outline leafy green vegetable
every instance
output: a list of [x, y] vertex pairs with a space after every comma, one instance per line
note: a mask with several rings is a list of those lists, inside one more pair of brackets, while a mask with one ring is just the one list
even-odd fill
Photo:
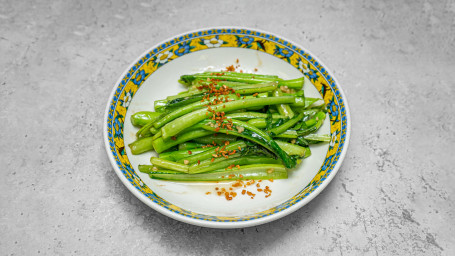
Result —
[[311, 155], [310, 145], [317, 143], [325, 143], [331, 140], [331, 136], [317, 133], [326, 118], [325, 102], [321, 99], [306, 97], [303, 88], [306, 79], [302, 78], [284, 80], [275, 75], [265, 75], [231, 72], [204, 72], [195, 74], [181, 75], [179, 82], [188, 86], [188, 90], [154, 102], [155, 111], [141, 111], [131, 116], [131, 123], [140, 128], [137, 133], [137, 140], [129, 145], [132, 154], [140, 154], [154, 149], [160, 157], [152, 157], [149, 165], [139, 165], [139, 171], [149, 174], [151, 178], [180, 181], [215, 181], [249, 179], [280, 179], [288, 177], [288, 169], [292, 169], [303, 160]]

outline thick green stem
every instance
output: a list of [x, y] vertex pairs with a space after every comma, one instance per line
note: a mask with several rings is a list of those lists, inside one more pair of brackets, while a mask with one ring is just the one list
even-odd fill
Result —
[[281, 125], [272, 129], [268, 131], [272, 136], [276, 134], [279, 134], [283, 132], [292, 127], [303, 118], [305, 114], [304, 113], [300, 113], [299, 115], [287, 121]]
[[158, 167], [151, 165], [138, 165], [138, 168], [140, 172], [150, 174], [154, 173], [155, 174], [176, 174], [180, 173], [181, 175], [181, 172], [175, 171], [170, 170], [160, 169]]
[[148, 111], [141, 111], [131, 115], [131, 122], [134, 126], [139, 127], [141, 127], [151, 122], [153, 122], [161, 116], [161, 113], [154, 112]]
[[185, 75], [181, 76], [179, 82], [186, 85], [190, 85], [194, 82], [200, 80], [207, 80], [207, 78], [212, 79], [229, 81], [247, 83], [253, 84], [257, 83], [261, 83], [274, 81], [278, 81], [280, 86], [287, 86], [288, 88], [301, 90], [304, 84], [304, 77], [298, 78], [296, 79], [284, 80], [275, 75], [262, 75], [249, 73], [227, 72], [205, 72], [189, 75]]
[[257, 84], [252, 84], [247, 86], [243, 86], [235, 88], [235, 92], [240, 94], [243, 95], [249, 94], [260, 93], [266, 92], [273, 91], [277, 88], [277, 82], [269, 82], [271, 83]]
[[279, 86], [286, 86], [291, 89], [297, 89], [299, 90], [303, 88], [304, 84], [304, 77], [302, 77], [300, 78], [288, 80], [282, 80], [279, 82]]
[[201, 147], [206, 145], [202, 143], [190, 142], [185, 142], [180, 144], [179, 143], [178, 149], [181, 150], [188, 150], [198, 148], [203, 148]]
[[[199, 162], [197, 161], [202, 161], [208, 159], [214, 158], [215, 153], [216, 154], [220, 152], [219, 151], [223, 146], [212, 147], [211, 149], [201, 153], [187, 157], [187, 158], [179, 160], [178, 162], [182, 163], [186, 160], [189, 161], [189, 164], [193, 164]], [[225, 146], [225, 150], [228, 151], [232, 151], [234, 150], [239, 151], [244, 148], [246, 147], [246, 143], [243, 141], [237, 141]]]
[[[310, 98], [296, 97], [295, 102], [295, 103], [289, 105], [294, 108], [301, 109], [319, 107], [323, 105], [324, 103], [325, 102], [321, 99], [317, 98]], [[288, 94], [284, 93], [283, 95], [290, 95], [292, 94]]]
[[197, 90], [193, 90], [189, 89], [191, 90], [180, 92], [180, 93], [176, 95], [168, 96], [166, 99], [166, 103], [168, 103], [168, 102], [178, 98], [187, 97], [196, 95], [204, 93], [202, 91], [195, 89]]
[[187, 141], [197, 138], [201, 137], [206, 136], [213, 133], [213, 132], [202, 129], [197, 129], [195, 130], [183, 133], [178, 136], [166, 139], [162, 137], [156, 138], [158, 139], [153, 140], [152, 145], [153, 143], [153, 147], [157, 153], [160, 153], [174, 146]]
[[275, 76], [270, 76], [254, 74], [245, 73], [223, 72], [213, 72], [209, 73], [208, 72], [204, 73], [201, 73], [189, 75], [181, 75], [179, 82], [186, 85], [192, 85], [193, 81], [210, 79], [223, 80], [236, 82], [249, 83], [253, 84], [256, 83], [260, 83], [276, 81], [282, 80]]
[[[214, 158], [213, 162], [211, 158], [200, 161], [190, 164], [190, 168], [193, 167], [197, 166], [202, 168], [203, 167], [209, 166], [217, 163], [222, 162], [226, 160], [226, 158], [222, 157], [217, 157], [219, 158]], [[235, 154], [230, 155], [228, 159], [232, 159], [245, 156], [245, 154], [244, 156], [241, 150], [240, 152], [236, 152]], [[243, 148], [242, 150], [244, 150]]]
[[[160, 128], [171, 121], [186, 114], [190, 113], [195, 110], [203, 108], [210, 102], [206, 100], [203, 101], [195, 102], [191, 104], [184, 106], [180, 107], [165, 115], [153, 124], [155, 128]], [[231, 95], [227, 95], [227, 96], [229, 100], [234, 100], [239, 98], [236, 95], [232, 94]]]
[[285, 179], [289, 176], [286, 169], [283, 165], [271, 164], [257, 164], [253, 165], [249, 165], [241, 166], [239, 170], [233, 171], [225, 171], [223, 168], [222, 170], [208, 173], [190, 174], [149, 174], [152, 179], [174, 180], [177, 181], [212, 181], [235, 180], [253, 180], [280, 179]]
[[298, 131], [292, 130], [288, 130], [284, 132], [273, 136], [275, 138], [287, 138], [291, 139], [296, 138], [299, 136], [297, 132]]
[[266, 128], [267, 127], [267, 123], [266, 119], [258, 118], [256, 119], [252, 119], [248, 120], [248, 122], [247, 123], [257, 128], [262, 129]]
[[206, 151], [210, 149], [208, 148], [194, 148], [190, 150], [189, 149], [176, 151], [166, 152], [160, 154], [159, 157], [162, 159], [173, 161], [178, 161], [178, 160], [186, 158], [192, 155], [195, 155]]
[[311, 141], [324, 142], [330, 142], [331, 139], [330, 135], [324, 134], [326, 135], [311, 134], [307, 134], [309, 135], [304, 136], [304, 139]]
[[197, 166], [191, 166], [189, 169], [189, 173], [203, 173], [216, 170], [226, 168], [224, 169], [229, 169], [236, 170], [241, 168], [239, 167], [243, 165], [260, 164], [278, 164], [282, 163], [278, 160], [266, 157], [256, 156], [246, 156], [244, 157], [234, 158], [230, 158], [220, 162], [212, 164], [209, 166], [205, 166], [201, 167]]
[[133, 155], [141, 154], [142, 153], [153, 150], [153, 142], [152, 137], [148, 137], [146, 138], [140, 139], [133, 142], [128, 145], [130, 148]]
[[311, 119], [307, 121], [305, 121], [307, 128], [301, 129], [297, 131], [298, 135], [301, 136], [308, 135], [308, 134], [316, 132], [322, 125], [326, 116], [326, 115], [324, 112], [320, 111]]
[[[212, 109], [217, 112], [228, 112], [241, 109], [260, 106], [269, 105], [292, 103], [294, 102], [294, 97], [290, 96], [283, 96], [281, 97], [259, 98], [244, 99], [223, 103], [213, 107]], [[212, 117], [213, 113], [208, 111], [207, 107], [187, 114], [176, 119], [168, 123], [161, 128], [163, 139], [169, 138], [179, 133], [185, 129], [207, 118]]]
[[160, 158], [152, 157], [150, 160], [151, 163], [155, 166], [170, 170], [177, 171], [185, 173], [188, 173], [189, 167], [188, 165], [183, 164], [167, 160], [165, 160]]
[[218, 133], [198, 138], [195, 138], [193, 141], [207, 145], [208, 144], [212, 144], [214, 143], [218, 145], [224, 145], [225, 142], [228, 141], [231, 143], [237, 140], [237, 137], [235, 136], [225, 134], [221, 133]]
[[201, 94], [197, 94], [189, 96], [181, 97], [170, 100], [168, 100], [165, 106], [166, 109], [173, 108], [181, 107], [195, 102], [200, 102], [206, 94], [207, 93], [199, 93]]
[[144, 138], [153, 136], [153, 134], [155, 134], [160, 131], [155, 130], [157, 129], [153, 130], [152, 131], [153, 125], [155, 121], [151, 121], [139, 129], [137, 133], [136, 132], [136, 137], [139, 138]]
[[[227, 113], [226, 118], [230, 118], [239, 120], [244, 121], [251, 119], [255, 119], [262, 118], [264, 119], [267, 118], [267, 114], [266, 113], [250, 112], [242, 112], [238, 113], [234, 113], [228, 114]], [[275, 119], [287, 118], [286, 117], [286, 116], [278, 114], [274, 113], [276, 114], [272, 114], [272, 118]]]
[[[280, 114], [285, 116], [289, 118], [293, 118], [294, 117], [294, 113], [291, 108], [288, 104], [278, 104], [277, 107], [277, 109]], [[273, 96], [278, 97], [282, 96], [282, 94], [281, 90], [278, 89], [273, 92]], [[296, 101], [292, 102], [293, 103]]]
[[278, 140], [276, 140], [276, 143], [285, 151], [290, 155], [297, 155], [301, 157], [309, 157], [311, 154], [311, 150], [307, 147], [303, 147], [293, 144]]
[[154, 101], [154, 110], [157, 112], [163, 113], [167, 110], [166, 109], [167, 100], [158, 100]]

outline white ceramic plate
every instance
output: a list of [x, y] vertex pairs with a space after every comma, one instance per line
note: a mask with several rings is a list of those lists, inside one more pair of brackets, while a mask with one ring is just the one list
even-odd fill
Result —
[[[154, 209], [175, 219], [195, 225], [219, 228], [231, 228], [252, 226], [268, 222], [284, 216], [296, 210], [314, 198], [332, 179], [340, 166], [348, 145], [350, 129], [349, 111], [346, 100], [338, 84], [325, 67], [303, 48], [280, 37], [264, 32], [241, 28], [215, 28], [200, 30], [183, 34], [152, 47], [128, 68], [115, 85], [107, 106], [105, 120], [105, 136], [106, 148], [114, 168], [119, 177], [135, 196]], [[229, 187], [229, 182], [217, 183], [202, 182], [196, 183], [163, 181], [150, 179], [147, 174], [140, 173], [137, 169], [138, 164], [149, 164], [150, 157], [156, 154], [151, 152], [138, 155], [132, 155], [127, 145], [135, 140], [136, 127], [131, 126], [130, 115], [140, 111], [153, 110], [153, 102], [186, 89], [177, 82], [180, 75], [211, 70], [218, 71], [236, 63], [238, 58], [240, 68], [245, 72], [265, 74], [274, 74], [286, 79], [298, 78], [305, 74], [307, 79], [304, 87], [306, 96], [323, 98], [328, 106], [328, 115], [319, 133], [333, 135], [330, 143], [311, 146], [312, 156], [304, 160], [298, 168], [289, 172], [289, 178], [285, 180], [263, 181], [262, 186], [269, 186], [273, 193], [267, 198], [259, 192], [254, 199], [240, 195], [229, 201], [215, 194], [215, 187]]]

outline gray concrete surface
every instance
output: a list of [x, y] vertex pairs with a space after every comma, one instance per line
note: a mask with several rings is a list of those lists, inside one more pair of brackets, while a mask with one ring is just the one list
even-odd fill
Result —
[[[0, 1], [0, 255], [125, 255], [140, 254], [165, 255], [455, 255], [454, 161], [455, 29], [455, 1], [301, 1], [80, 1]], [[342, 85], [349, 100], [353, 123], [350, 149], [341, 170], [326, 190], [307, 206], [285, 218], [258, 227], [233, 230], [213, 230], [179, 223], [150, 209], [130, 194], [114, 173], [104, 149], [102, 137], [103, 112], [113, 84], [131, 61], [156, 42], [185, 31], [215, 25], [236, 25], [262, 29], [280, 34], [307, 47], [330, 67]]]

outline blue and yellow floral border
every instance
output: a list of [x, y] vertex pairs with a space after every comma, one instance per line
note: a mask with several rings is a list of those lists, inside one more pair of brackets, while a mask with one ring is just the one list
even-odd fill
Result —
[[[309, 53], [278, 37], [262, 32], [245, 29], [211, 29], [193, 32], [174, 38], [154, 48], [139, 59], [124, 76], [119, 83], [109, 104], [107, 119], [107, 133], [109, 149], [115, 161], [117, 166], [132, 186], [156, 204], [167, 210], [188, 218], [213, 222], [236, 222], [247, 221], [261, 218], [275, 214], [288, 208], [306, 198], [314, 191], [328, 178], [338, 161], [345, 146], [348, 127], [346, 108], [345, 104], [337, 84], [324, 67], [313, 58]], [[218, 47], [231, 47], [246, 48], [263, 52], [270, 54], [287, 62], [302, 72], [316, 87], [327, 105], [330, 119], [332, 139], [324, 162], [316, 176], [303, 190], [287, 201], [273, 208], [246, 216], [233, 217], [205, 215], [183, 209], [168, 202], [157, 195], [141, 180], [132, 167], [124, 150], [123, 129], [127, 110], [132, 98], [145, 80], [159, 68], [172, 60], [193, 52]]]

